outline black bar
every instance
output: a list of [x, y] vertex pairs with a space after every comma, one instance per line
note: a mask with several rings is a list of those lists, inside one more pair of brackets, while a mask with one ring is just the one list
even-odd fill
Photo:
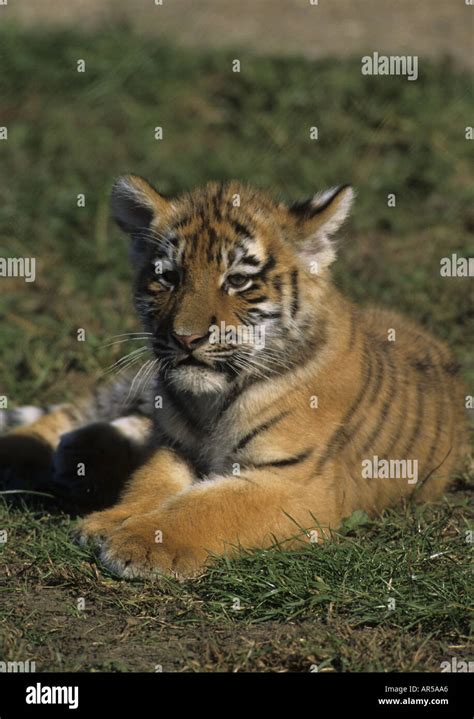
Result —
[[[144, 674], [92, 673], [86, 674], [58, 673], [0, 674], [0, 719], [21, 719], [31, 717], [94, 717], [98, 710], [106, 710], [109, 717], [116, 711], [118, 717], [130, 715], [134, 719], [161, 717], [166, 713], [185, 710], [221, 716], [240, 712], [246, 717], [258, 707], [265, 710], [265, 718], [272, 711], [279, 712], [293, 708], [292, 714], [316, 717], [334, 712], [334, 717], [347, 716], [378, 717], [403, 715], [425, 717], [431, 716], [465, 718], [472, 718], [472, 673], [385, 674], [353, 673], [308, 673], [223, 674], [157, 673]], [[78, 698], [78, 708], [71, 708], [66, 704], [28, 704], [25, 697], [38, 698], [37, 684], [41, 695], [46, 700], [52, 687], [62, 687], [58, 696], [72, 701]], [[78, 694], [65, 695], [66, 687], [77, 688]]]

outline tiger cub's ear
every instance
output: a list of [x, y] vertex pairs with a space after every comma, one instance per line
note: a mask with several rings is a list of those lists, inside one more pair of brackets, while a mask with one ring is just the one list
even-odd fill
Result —
[[132, 234], [137, 231], [147, 229], [150, 225], [152, 220], [168, 212], [171, 204], [169, 200], [156, 191], [145, 179], [135, 175], [125, 175], [118, 178], [114, 184], [111, 195], [111, 206], [112, 214], [117, 223], [124, 231]]
[[288, 210], [295, 223], [295, 241], [298, 254], [305, 262], [316, 263], [318, 271], [325, 268], [334, 261], [336, 254], [334, 242], [331, 238], [348, 216], [355, 194], [351, 186], [345, 185], [323, 191], [304, 201], [292, 204]]

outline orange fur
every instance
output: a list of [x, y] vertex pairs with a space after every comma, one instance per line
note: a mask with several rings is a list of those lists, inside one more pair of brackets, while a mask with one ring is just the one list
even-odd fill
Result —
[[[214, 184], [169, 202], [138, 177], [121, 178], [112, 202], [118, 222], [140, 243], [141, 224], [150, 216], [150, 239], [179, 247], [186, 279], [179, 283], [176, 269], [158, 278], [147, 276], [145, 263], [137, 272], [141, 299], [146, 293], [146, 326], [155, 334], [168, 321], [176, 335], [205, 336], [214, 318], [234, 326], [250, 307], [264, 302], [282, 311], [277, 321], [267, 312], [270, 349], [251, 370], [243, 361], [236, 379], [215, 372], [208, 344], [198, 347], [192, 354], [209, 368], [183, 369], [177, 364], [168, 369], [172, 380], [163, 390], [166, 399], [162, 413], [156, 412], [154, 450], [145, 464], [134, 473], [116, 506], [85, 518], [77, 529], [83, 540], [94, 539], [102, 543], [102, 560], [123, 577], [174, 572], [183, 577], [200, 571], [216, 554], [235, 553], [239, 547], [269, 547], [276, 541], [291, 547], [302, 541], [322, 541], [356, 508], [374, 514], [408, 496], [424, 501], [440, 496], [466, 449], [463, 387], [456, 364], [447, 347], [409, 320], [386, 310], [358, 308], [335, 289], [327, 268], [335, 257], [331, 237], [347, 214], [353, 195], [347, 187], [317, 195], [311, 201], [289, 208], [237, 183]], [[267, 261], [257, 286], [239, 290], [226, 283], [226, 255], [239, 244], [251, 248], [254, 266]], [[363, 463], [376, 457], [417, 463], [417, 477], [368, 477], [362, 472]], [[211, 413], [212, 402], [221, 395], [232, 397], [216, 416]], [[54, 432], [44, 419], [33, 430], [51, 439]], [[171, 389], [181, 387], [182, 412], [173, 406]]]

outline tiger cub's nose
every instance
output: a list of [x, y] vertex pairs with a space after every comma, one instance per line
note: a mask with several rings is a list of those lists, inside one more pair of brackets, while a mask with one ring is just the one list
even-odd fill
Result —
[[194, 349], [205, 340], [207, 339], [208, 335], [207, 333], [202, 335], [198, 334], [179, 334], [173, 331], [172, 334], [174, 339], [185, 349], [189, 351]]

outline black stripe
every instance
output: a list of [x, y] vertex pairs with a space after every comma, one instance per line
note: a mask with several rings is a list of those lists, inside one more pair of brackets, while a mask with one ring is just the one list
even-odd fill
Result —
[[[300, 346], [300, 350], [294, 358], [290, 369], [284, 372], [294, 372], [296, 367], [302, 367], [310, 361], [312, 361], [316, 355], [327, 342], [327, 330], [326, 323], [323, 319], [317, 329], [319, 330], [312, 336], [306, 338], [304, 348]], [[283, 375], [283, 370], [279, 373]]]
[[273, 461], [255, 464], [251, 465], [255, 468], [278, 467], [283, 467], [295, 465], [300, 463], [305, 460], [312, 454], [313, 450], [308, 449], [295, 456]]
[[235, 384], [227, 396], [221, 408], [216, 417], [216, 422], [221, 419], [224, 413], [229, 409], [246, 389], [256, 381], [256, 378], [250, 376], [245, 384], [239, 386]]
[[420, 372], [427, 372], [433, 369], [433, 366], [431, 358], [428, 353], [423, 357], [416, 357], [412, 359], [412, 364], [415, 369]]
[[443, 365], [443, 368], [444, 372], [450, 376], [454, 376], [458, 375], [462, 367], [462, 365], [458, 362], [454, 360], [452, 361], [447, 363]]
[[396, 366], [390, 354], [390, 350], [388, 347], [386, 356], [389, 366], [390, 383], [387, 397], [385, 400], [377, 418], [377, 423], [360, 452], [363, 456], [373, 445], [383, 428], [392, 404], [392, 400], [396, 390], [397, 378]]
[[217, 243], [218, 238], [216, 230], [213, 225], [207, 225], [205, 229], [206, 229], [208, 234], [209, 240], [210, 243], [213, 244]]
[[222, 209], [224, 189], [225, 189], [223, 184], [221, 184], [212, 199], [213, 207], [215, 217], [219, 222], [222, 218]]
[[304, 200], [295, 202], [289, 207], [289, 211], [297, 216], [298, 219], [305, 220], [310, 218], [324, 211], [343, 190], [351, 186], [348, 184], [343, 184], [345, 185], [338, 186], [330, 196], [326, 200], [323, 204], [314, 207], [314, 196]]
[[262, 295], [259, 296], [254, 298], [245, 298], [245, 301], [250, 304], [255, 304], [261, 302], [267, 301], [269, 299], [268, 296]]
[[447, 460], [451, 453], [453, 448], [452, 444], [442, 460], [433, 468], [429, 472], [423, 479], [422, 481], [417, 484], [415, 489], [413, 493], [414, 495], [418, 494], [421, 489], [426, 483], [429, 479], [442, 465]]
[[350, 440], [346, 426], [353, 416], [365, 398], [367, 390], [367, 386], [370, 382], [372, 374], [372, 360], [366, 344], [364, 346], [363, 360], [367, 357], [367, 365], [363, 368], [364, 375], [362, 379], [362, 384], [358, 394], [355, 400], [341, 421], [341, 426], [334, 432], [329, 441], [325, 451], [320, 457], [316, 465], [316, 472], [320, 472], [329, 459], [343, 446]]
[[351, 311], [350, 328], [349, 342], [348, 347], [348, 351], [352, 351], [354, 344], [356, 335], [357, 321], [356, 322], [357, 314], [357, 310], [354, 306]]
[[356, 399], [344, 417], [343, 423], [347, 423], [351, 420], [359, 406], [363, 401], [367, 392], [367, 388], [371, 381], [373, 368], [372, 358], [367, 346], [365, 344], [363, 357], [367, 357], [368, 361], [364, 371], [363, 383]]
[[291, 273], [290, 277], [292, 297], [290, 307], [290, 314], [292, 318], [294, 318], [299, 308], [299, 303], [298, 280], [298, 270], [295, 268]]
[[182, 218], [173, 224], [171, 228], [170, 229], [170, 234], [174, 233], [178, 230], [183, 230], [184, 227], [190, 223], [193, 218], [193, 216], [191, 215], [187, 215]]
[[166, 384], [164, 388], [168, 399], [179, 416], [181, 420], [183, 420], [190, 432], [195, 435], [196, 434], [195, 429], [196, 424], [200, 424], [199, 419], [194, 414], [191, 408], [193, 404], [188, 400], [187, 402], [185, 399], [172, 389], [170, 385]]
[[286, 410], [277, 415], [266, 422], [258, 426], [251, 431], [242, 438], [235, 447], [233, 451], [237, 451], [242, 449], [258, 435], [278, 423], [283, 417], [287, 416], [291, 412], [288, 410]]
[[422, 422], [424, 411], [424, 389], [419, 382], [416, 385], [417, 390], [416, 405], [416, 418], [412, 434], [403, 453], [403, 457], [407, 458], [413, 447], [421, 432]]
[[281, 318], [282, 314], [281, 312], [273, 311], [273, 312], [255, 309], [251, 309], [248, 314], [251, 320], [257, 319], [276, 319]]
[[383, 356], [378, 347], [374, 351], [376, 356], [377, 368], [374, 381], [372, 385], [372, 391], [368, 400], [370, 405], [373, 405], [377, 399], [382, 383], [384, 375], [384, 360]]
[[389, 457], [399, 441], [406, 424], [406, 402], [408, 391], [407, 381], [403, 378], [402, 385], [403, 393], [401, 399], [399, 396], [397, 406], [399, 413], [399, 421], [395, 433], [392, 437], [389, 447], [385, 451], [387, 459]]
[[272, 280], [272, 284], [274, 288], [277, 292], [280, 300], [281, 298], [282, 282], [281, 275], [276, 275]]
[[435, 433], [429, 451], [427, 459], [430, 462], [435, 459], [436, 453], [438, 446], [442, 426], [446, 419], [444, 412], [445, 408], [445, 397], [443, 389], [443, 381], [435, 361], [433, 363], [433, 370], [434, 378], [433, 387], [435, 394], [436, 408], [437, 412]]
[[289, 208], [290, 212], [295, 215], [299, 218], [304, 219], [311, 217], [311, 216], [314, 211], [313, 204], [313, 197], [310, 197], [303, 200], [299, 200], [292, 203]]
[[265, 279], [267, 273], [276, 266], [276, 261], [274, 257], [270, 255], [260, 271], [252, 275], [252, 279]]
[[364, 369], [364, 376], [362, 385], [356, 398], [347, 412], [343, 420], [344, 424], [350, 421], [353, 417], [364, 398], [367, 392], [367, 386], [370, 384], [372, 376], [372, 371], [374, 367], [372, 359], [372, 355], [366, 344], [364, 347], [364, 356], [366, 356], [368, 361], [366, 366]]
[[252, 233], [250, 229], [249, 228], [238, 221], [231, 221], [232, 226], [236, 233], [247, 238], [251, 238]]
[[261, 263], [261, 262], [256, 256], [252, 255], [246, 255], [240, 259], [239, 264], [243, 264], [250, 265], [254, 267], [258, 267]]
[[246, 325], [251, 326], [251, 323], [248, 323], [246, 320], [240, 313], [236, 312], [235, 311], [235, 315], [243, 325]]

